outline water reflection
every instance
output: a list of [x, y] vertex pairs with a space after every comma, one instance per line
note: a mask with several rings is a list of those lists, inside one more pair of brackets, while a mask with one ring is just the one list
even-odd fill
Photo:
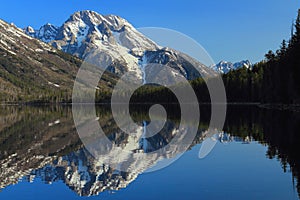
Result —
[[[81, 196], [93, 196], [107, 190], [118, 190], [126, 187], [142, 173], [154, 166], [160, 161], [174, 158], [183, 151], [179, 146], [166, 156], [154, 156], [145, 162], [142, 156], [144, 152], [152, 152], [165, 146], [173, 139], [175, 134], [180, 134], [179, 128], [180, 118], [178, 118], [178, 110], [173, 108], [168, 109], [168, 120], [160, 133], [152, 137], [144, 139], [145, 130], [136, 130], [136, 137], [130, 136], [121, 131], [116, 125], [111, 114], [109, 107], [102, 106], [97, 108], [97, 119], [109, 139], [113, 144], [115, 148], [109, 149], [107, 153], [95, 159], [83, 146], [76, 132], [70, 107], [0, 107], [0, 189], [24, 180], [31, 182], [38, 178], [48, 184], [62, 180], [68, 187]], [[215, 139], [224, 144], [239, 142], [246, 145], [258, 140], [262, 145], [268, 145], [267, 158], [279, 160], [285, 172], [292, 171], [296, 187], [300, 193], [298, 181], [300, 169], [299, 149], [300, 139], [298, 135], [300, 114], [296, 112], [268, 110], [245, 106], [229, 107], [224, 130], [215, 135]], [[209, 108], [201, 108], [201, 121], [199, 125], [199, 130], [189, 149], [200, 143], [207, 137], [207, 130], [210, 117]], [[133, 109], [131, 114], [134, 120], [144, 126], [150, 121], [145, 108], [138, 107]], [[128, 165], [132, 169], [128, 172], [122, 171], [118, 163]], [[127, 155], [121, 154], [118, 147], [129, 150]], [[116, 166], [108, 165], [106, 160], [115, 160]]]

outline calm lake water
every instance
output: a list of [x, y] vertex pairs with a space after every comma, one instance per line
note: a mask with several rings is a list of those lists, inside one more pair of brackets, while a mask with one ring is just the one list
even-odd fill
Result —
[[[288, 111], [269, 110], [251, 106], [229, 106], [224, 129], [213, 136], [217, 142], [210, 154], [203, 159], [198, 158], [199, 152], [203, 142], [206, 138], [205, 133], [209, 125], [210, 113], [207, 107], [201, 108], [201, 119], [198, 132], [188, 150], [177, 160], [169, 166], [157, 171], [144, 173], [157, 164], [174, 158], [182, 152], [174, 151], [171, 157], [158, 156], [145, 163], [141, 161], [140, 154], [157, 150], [168, 144], [176, 134], [180, 134], [178, 128], [180, 121], [176, 108], [169, 109], [167, 122], [159, 134], [148, 139], [130, 137], [118, 128], [108, 107], [102, 106], [97, 108], [97, 119], [106, 135], [116, 148], [110, 149], [99, 159], [95, 159], [83, 145], [77, 133], [73, 120], [71, 107], [0, 107], [0, 199], [101, 199], [105, 200], [128, 199], [243, 199], [299, 199], [300, 189], [299, 179], [300, 165], [300, 113]], [[131, 115], [135, 122], [143, 127], [150, 121], [146, 109], [140, 106], [132, 109]], [[132, 169], [127, 172], [121, 171], [117, 168], [105, 164], [108, 158], [129, 164]], [[116, 149], [121, 147], [129, 150], [127, 157], [121, 156]], [[142, 128], [136, 131], [138, 135], [142, 135], [146, 132]]]

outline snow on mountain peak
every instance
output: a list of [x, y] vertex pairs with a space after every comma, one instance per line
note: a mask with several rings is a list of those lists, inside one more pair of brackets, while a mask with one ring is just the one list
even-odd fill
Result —
[[58, 32], [58, 27], [55, 26], [49, 23], [48, 23], [44, 25], [38, 30], [34, 30], [31, 26], [29, 26], [23, 30], [25, 31], [24, 32], [32, 37], [38, 38], [39, 39], [47, 43], [55, 39]]
[[107, 15], [105, 16], [92, 11], [87, 10], [76, 12], [70, 16], [68, 20], [60, 27], [56, 27], [50, 24], [42, 26], [39, 31], [32, 32], [25, 28], [25, 32], [29, 35], [51, 44], [55, 47], [64, 51], [82, 58], [85, 58], [86, 55], [91, 49], [108, 50], [116, 48], [112, 46], [118, 46], [123, 49], [128, 49], [128, 51], [137, 52], [158, 49], [158, 45], [138, 32], [128, 21], [118, 16], [112, 15]]
[[[203, 70], [207, 74], [211, 74], [212, 70], [177, 51], [161, 47], [138, 31], [126, 20], [118, 16], [112, 15], [102, 15], [88, 10], [76, 12], [71, 15], [60, 27], [56, 27], [50, 24], [46, 24], [34, 33], [27, 28], [25, 32], [29, 35], [50, 44], [56, 48], [85, 60], [89, 56], [94, 56], [101, 63], [101, 67], [108, 65], [111, 72], [121, 76], [125, 72], [133, 72], [138, 80], [143, 79], [143, 68], [140, 64], [144, 58], [151, 63], [168, 65], [180, 74], [189, 79], [197, 78], [200, 74], [194, 70], [198, 67], [193, 68], [193, 66], [202, 66]], [[103, 61], [100, 61], [100, 56]]]
[[124, 19], [118, 16], [110, 15], [105, 16], [97, 13], [93, 11], [85, 10], [87, 11], [79, 11], [74, 13], [66, 22], [67, 23], [69, 22], [80, 21], [84, 22], [87, 25], [92, 25], [97, 26], [102, 23], [104, 23], [109, 26], [110, 29], [119, 30], [125, 25], [131, 27], [132, 27], [130, 23], [129, 23]]
[[28, 33], [35, 33], [35, 30], [30, 26], [29, 26], [24, 30]]
[[251, 62], [248, 60], [244, 60], [239, 62], [233, 63], [225, 61], [222, 61], [217, 64], [213, 66], [211, 66], [211, 68], [220, 73], [225, 73], [225, 74], [232, 70], [236, 70], [241, 68], [243, 67], [247, 67], [245, 68], [250, 69], [252, 66]]

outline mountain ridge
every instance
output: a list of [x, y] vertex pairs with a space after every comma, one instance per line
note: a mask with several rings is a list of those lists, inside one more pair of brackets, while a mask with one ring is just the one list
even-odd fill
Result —
[[233, 62], [223, 61], [223, 60], [218, 63], [218, 64], [211, 66], [211, 68], [220, 73], [225, 74], [233, 70], [241, 69], [239, 68], [246, 67], [247, 69], [251, 69], [252, 67], [252, 63], [248, 60], [243, 60], [239, 62], [231, 63]]
[[[80, 11], [73, 14], [59, 27], [48, 24], [41, 27], [38, 31], [34, 31], [29, 27], [24, 29], [25, 33], [52, 45], [54, 47], [60, 49], [65, 52], [84, 59], [91, 55], [91, 51], [98, 50], [97, 56], [106, 59], [105, 64], [109, 66], [110, 72], [114, 73], [118, 75], [122, 75], [126, 72], [133, 72], [138, 79], [143, 79], [145, 72], [140, 64], [150, 64], [144, 62], [152, 60], [152, 64], [162, 64], [172, 68], [174, 73], [170, 73], [171, 76], [180, 74], [190, 80], [194, 79], [200, 76], [195, 67], [200, 67], [204, 72], [204, 74], [213, 74], [212, 70], [190, 57], [187, 58], [184, 54], [176, 50], [160, 46], [135, 29], [127, 20], [115, 15], [102, 15], [92, 11]], [[191, 64], [195, 68], [184, 67]], [[115, 65], [115, 60], [119, 64]], [[47, 28], [48, 31], [43, 31]]]

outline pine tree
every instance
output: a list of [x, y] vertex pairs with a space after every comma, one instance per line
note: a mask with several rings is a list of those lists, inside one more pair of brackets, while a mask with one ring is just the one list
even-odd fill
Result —
[[[293, 48], [293, 46], [297, 44], [298, 42], [299, 44], [300, 38], [300, 8], [298, 11], [298, 15], [296, 20], [294, 25], [294, 23], [293, 22], [292, 31], [292, 37], [290, 41], [289, 48]], [[296, 29], [294, 33], [294, 28]]]
[[275, 55], [272, 50], [269, 50], [269, 51], [265, 56], [268, 62], [270, 61], [274, 61], [276, 56]]
[[283, 40], [280, 47], [280, 51], [279, 49], [277, 55], [281, 58], [283, 58], [285, 55], [287, 51], [287, 44], [285, 40]]
[[299, 42], [300, 40], [300, 9], [298, 11], [298, 15], [295, 23], [296, 33], [295, 31], [296, 42]]

